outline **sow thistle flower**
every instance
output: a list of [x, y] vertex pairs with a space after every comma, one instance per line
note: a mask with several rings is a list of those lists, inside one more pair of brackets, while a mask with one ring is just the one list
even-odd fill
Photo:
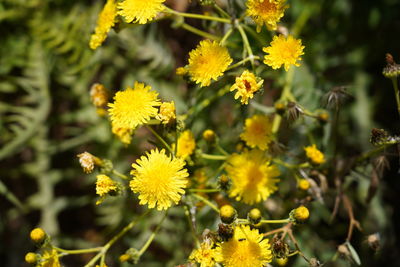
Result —
[[247, 0], [247, 15], [251, 17], [257, 25], [257, 32], [260, 32], [263, 25], [265, 24], [269, 30], [277, 30], [277, 24], [284, 15], [284, 12], [289, 6], [285, 4], [286, 0]]
[[168, 124], [172, 122], [176, 119], [176, 114], [175, 105], [173, 101], [169, 102], [164, 102], [161, 104], [159, 112], [156, 117], [159, 120], [164, 124]]
[[266, 150], [268, 148], [268, 144], [272, 141], [272, 123], [268, 117], [264, 115], [259, 115], [257, 114], [252, 117], [245, 120], [245, 124], [244, 131], [240, 136], [241, 139], [246, 142], [246, 145], [252, 148], [256, 148], [257, 147], [262, 150]]
[[206, 40], [202, 40], [196, 48], [189, 53], [189, 63], [187, 69], [190, 76], [192, 80], [201, 85], [202, 87], [210, 85], [211, 80], [217, 80], [217, 78], [223, 74], [223, 73], [233, 61], [229, 54], [228, 50], [214, 41]]
[[96, 176], [97, 179], [96, 184], [96, 194], [100, 196], [100, 200], [97, 201], [96, 204], [97, 205], [102, 203], [106, 196], [107, 195], [114, 192], [114, 193], [118, 190], [117, 183], [111, 179], [111, 178], [106, 175], [101, 174]]
[[308, 146], [304, 148], [305, 152], [306, 152], [306, 156], [310, 159], [312, 163], [319, 165], [325, 163], [325, 158], [323, 153], [319, 150], [317, 148], [315, 144], [311, 145], [313, 146]]
[[247, 204], [251, 205], [267, 199], [271, 194], [277, 190], [276, 182], [279, 182], [279, 178], [275, 178], [280, 175], [279, 169], [275, 165], [271, 165], [269, 159], [265, 156], [263, 151], [256, 149], [250, 151], [246, 150], [240, 154], [235, 153], [230, 156], [227, 161], [227, 165], [225, 168], [229, 177], [231, 178], [232, 184], [229, 193], [229, 197], [235, 197], [237, 201], [241, 201]]
[[158, 111], [157, 107], [161, 105], [157, 92], [151, 90], [151, 86], [147, 86], [143, 83], [135, 82], [133, 89], [129, 87], [126, 90], [117, 92], [114, 98], [114, 103], [109, 103], [109, 111], [113, 127], [128, 129], [135, 129], [138, 125], [147, 123], [151, 117], [155, 117], [157, 115]]
[[190, 130], [184, 130], [186, 131], [182, 132], [178, 139], [177, 144], [177, 157], [185, 159], [191, 155], [192, 155], [196, 146], [196, 143], [193, 134]]
[[183, 193], [185, 193], [184, 188], [186, 188], [188, 182], [187, 178], [188, 174], [187, 170], [184, 168], [185, 164], [184, 160], [179, 158], [172, 158], [166, 155], [164, 150], [155, 149], [149, 152], [136, 161], [136, 163], [132, 164], [133, 169], [130, 173], [135, 177], [130, 182], [130, 188], [135, 193], [139, 193], [140, 205], [146, 205], [147, 203], [149, 208], [157, 208], [157, 210], [167, 209], [172, 206], [173, 203], [178, 204]]
[[233, 237], [227, 241], [219, 244], [216, 250], [217, 256], [216, 260], [221, 263], [226, 267], [261, 267], [272, 261], [272, 253], [270, 248], [269, 239], [263, 239], [263, 235], [259, 233], [257, 229], [252, 229], [248, 226], [239, 226], [241, 225], [235, 227]]
[[263, 83], [263, 80], [258, 78], [252, 73], [247, 70], [245, 70], [241, 75], [240, 77], [236, 77], [235, 82], [235, 83], [230, 89], [230, 91], [238, 90], [237, 91], [234, 96], [237, 100], [240, 96], [241, 98], [241, 104], [248, 104], [248, 100], [253, 98], [255, 92], [257, 92], [261, 87]]
[[159, 12], [164, 10], [163, 2], [166, 0], [126, 0], [118, 4], [118, 10], [119, 8], [118, 14], [120, 15], [129, 23], [133, 22], [134, 23], [145, 24], [149, 21], [153, 20], [157, 14]]
[[134, 129], [118, 127], [115, 126], [114, 123], [110, 123], [112, 124], [112, 133], [116, 135], [120, 141], [126, 145], [130, 144], [132, 139], [132, 135], [134, 131]]
[[107, 35], [110, 30], [115, 24], [115, 20], [117, 13], [117, 7], [115, 1], [116, 0], [108, 0], [100, 13], [97, 21], [97, 25], [95, 29], [95, 33], [91, 35], [90, 41], [89, 44], [90, 48], [94, 50], [98, 47], [104, 42], [107, 37]]
[[200, 267], [213, 267], [215, 266], [216, 250], [211, 247], [213, 247], [213, 243], [209, 240], [206, 241], [202, 243], [201, 242], [200, 248], [194, 250], [189, 257], [189, 260], [200, 264]]
[[288, 71], [291, 65], [300, 66], [300, 63], [296, 62], [301, 59], [301, 55], [305, 54], [303, 51], [304, 47], [302, 44], [301, 40], [298, 40], [289, 35], [287, 38], [282, 35], [274, 36], [272, 41], [268, 47], [264, 47], [263, 51], [269, 54], [264, 57], [264, 63], [270, 66], [274, 69], [279, 69], [283, 64], [286, 71]]

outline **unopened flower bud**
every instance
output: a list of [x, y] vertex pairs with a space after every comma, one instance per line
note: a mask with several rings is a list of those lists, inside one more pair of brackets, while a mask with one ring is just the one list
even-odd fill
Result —
[[208, 129], [204, 131], [202, 135], [204, 140], [210, 143], [213, 143], [215, 140], [216, 139], [216, 135], [214, 131], [210, 129]]
[[127, 261], [131, 260], [131, 256], [127, 254], [122, 254], [121, 256], [120, 254], [119, 261], [122, 262], [129, 262]]
[[320, 123], [324, 124], [328, 122], [329, 118], [329, 114], [326, 112], [322, 112], [318, 114], [317, 117]]
[[25, 262], [30, 263], [28, 264], [32, 264], [32, 265], [37, 263], [37, 257], [35, 253], [31, 252], [30, 252], [26, 254], [25, 257]]
[[45, 232], [42, 228], [35, 228], [30, 232], [30, 236], [31, 240], [37, 244], [41, 244], [46, 238], [47, 236]]
[[304, 223], [309, 218], [310, 214], [308, 209], [304, 206], [301, 206], [295, 209], [290, 212], [290, 217], [293, 222], [297, 224], [300, 223]]
[[310, 188], [310, 184], [308, 180], [304, 179], [300, 179], [298, 182], [298, 188], [305, 191], [309, 189]]
[[237, 215], [237, 213], [235, 209], [230, 205], [225, 205], [220, 208], [220, 217], [222, 222], [226, 224], [231, 224], [236, 219]]
[[261, 212], [259, 209], [255, 208], [253, 208], [248, 214], [248, 219], [251, 223], [255, 225], [256, 224], [258, 224], [261, 220], [262, 217]]
[[282, 102], [278, 102], [276, 103], [275, 103], [274, 107], [277, 114], [282, 115], [285, 113], [286, 109], [285, 103], [284, 105]]
[[229, 189], [230, 185], [230, 180], [228, 176], [224, 174], [222, 174], [219, 178], [218, 184], [220, 189], [224, 191], [227, 191]]

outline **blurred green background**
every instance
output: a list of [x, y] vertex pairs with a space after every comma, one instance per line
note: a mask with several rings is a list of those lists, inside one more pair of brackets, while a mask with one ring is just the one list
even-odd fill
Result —
[[[148, 147], [146, 130], [137, 131], [132, 144], [126, 147], [113, 137], [107, 120], [98, 116], [90, 102], [89, 89], [93, 83], [100, 82], [114, 92], [138, 80], [150, 84], [159, 91], [163, 99], [176, 101], [178, 113], [183, 113], [195, 98], [183, 80], [175, 76], [175, 69], [186, 64], [187, 54], [199, 42], [200, 38], [177, 27], [168, 19], [142, 26], [132, 26], [117, 33], [112, 30], [105, 44], [95, 52], [89, 50], [88, 43], [103, 1], [37, 0], [0, 0], [0, 241], [0, 266], [25, 266], [23, 262], [24, 255], [35, 248], [28, 240], [30, 230], [40, 224], [60, 247], [80, 248], [100, 245], [143, 210], [132, 197], [108, 201], [99, 207], [95, 205], [94, 174], [84, 175], [75, 155], [84, 151], [113, 160], [115, 167], [127, 173], [133, 160]], [[296, 72], [293, 91], [301, 104], [311, 109], [323, 107], [323, 96], [334, 86], [344, 86], [351, 97], [341, 112], [339, 152], [345, 157], [370, 149], [369, 138], [371, 128], [383, 128], [394, 134], [399, 134], [399, 122], [391, 81], [383, 77], [382, 70], [385, 65], [385, 53], [389, 52], [400, 62], [400, 0], [365, 1], [359, 0], [305, 1], [288, 1], [291, 6], [283, 19], [283, 25], [290, 27], [305, 9], [311, 13], [300, 35], [306, 50], [301, 66]], [[400, 209], [397, 190], [400, 190], [399, 163], [397, 149], [387, 151], [391, 166], [381, 178], [376, 196], [368, 205], [364, 198], [369, 185], [371, 165], [367, 164], [357, 172], [351, 173], [346, 187], [353, 202], [356, 217], [362, 224], [363, 232], [355, 231], [352, 243], [361, 258], [362, 266], [399, 266], [400, 241], [399, 237]], [[305, 254], [316, 257], [323, 262], [332, 258], [338, 245], [345, 241], [348, 223], [347, 214], [342, 210], [331, 224], [328, 219], [333, 206], [334, 187], [327, 177], [332, 188], [325, 205], [313, 202], [311, 221], [296, 232]], [[142, 259], [140, 266], [172, 266], [185, 263], [193, 245], [182, 210], [173, 207], [158, 236]], [[201, 129], [207, 126], [215, 129], [222, 136], [233, 137], [224, 121], [235, 125], [232, 95], [228, 95], [197, 114], [195, 122], [189, 122], [198, 137]], [[118, 266], [118, 255], [131, 246], [139, 248], [162, 216], [155, 212], [110, 252], [109, 266]], [[271, 105], [280, 91], [282, 82], [277, 74], [266, 72], [263, 77], [266, 81], [264, 95], [260, 100]], [[169, 6], [190, 12], [202, 12], [203, 7], [196, 1], [177, 1], [166, 1]], [[381, 249], [376, 253], [367, 247], [366, 236], [379, 231], [381, 238]], [[62, 261], [65, 266], [81, 266], [90, 259], [86, 256], [66, 256]], [[199, 223], [202, 227], [214, 228], [217, 219], [204, 213]], [[274, 203], [283, 204], [286, 188], [274, 197]], [[325, 266], [348, 266], [347, 260], [339, 259]], [[301, 260], [290, 260], [291, 266], [305, 266]], [[202, 28], [203, 22], [188, 20], [189, 24]], [[243, 0], [233, 3], [238, 9], [243, 8]], [[261, 38], [269, 38], [268, 32], [261, 32]], [[330, 140], [325, 138], [324, 144], [328, 146]], [[321, 130], [321, 139], [326, 136]]]

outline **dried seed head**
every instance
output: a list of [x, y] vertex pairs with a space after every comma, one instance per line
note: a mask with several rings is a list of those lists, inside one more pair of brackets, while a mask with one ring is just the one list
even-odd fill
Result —
[[220, 241], [227, 241], [233, 237], [234, 232], [234, 228], [230, 225], [220, 223], [218, 226], [218, 233]]
[[287, 105], [287, 114], [288, 120], [293, 121], [297, 120], [300, 116], [301, 115], [303, 114], [303, 110], [302, 109], [297, 103], [293, 102], [288, 102]]
[[392, 55], [388, 53], [386, 55], [386, 61], [387, 65], [384, 67], [383, 72], [382, 72], [385, 77], [390, 78], [394, 78], [400, 75], [400, 65], [395, 62]]
[[287, 258], [290, 251], [289, 247], [290, 246], [283, 241], [280, 237], [274, 237], [271, 242], [271, 246], [273, 255], [277, 258]]
[[379, 233], [374, 233], [376, 234], [372, 234], [367, 237], [367, 240], [369, 247], [375, 251], [378, 251], [380, 248], [380, 237]]

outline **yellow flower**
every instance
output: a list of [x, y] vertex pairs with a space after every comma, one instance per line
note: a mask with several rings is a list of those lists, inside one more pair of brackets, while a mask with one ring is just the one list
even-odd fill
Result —
[[100, 13], [97, 21], [97, 25], [95, 29], [95, 33], [91, 35], [91, 38], [89, 44], [90, 48], [94, 50], [98, 47], [104, 42], [107, 37], [107, 35], [111, 28], [114, 26], [115, 22], [115, 18], [117, 14], [116, 5], [115, 0], [107, 0], [107, 2]]
[[280, 175], [279, 169], [275, 165], [271, 165], [269, 160], [265, 157], [264, 153], [260, 150], [255, 149], [250, 151], [246, 150], [240, 154], [235, 153], [230, 156], [227, 161], [227, 165], [225, 168], [232, 181], [232, 184], [229, 193], [229, 197], [236, 197], [236, 201], [242, 201], [247, 204], [251, 205], [267, 199], [277, 188], [276, 183], [279, 182], [279, 178], [275, 178]]
[[232, 62], [232, 58], [231, 58], [227, 49], [214, 41], [206, 40], [202, 40], [196, 48], [189, 53], [188, 68], [188, 72], [192, 80], [201, 85], [202, 86], [206, 86], [210, 85], [212, 79], [217, 81], [217, 78], [223, 74], [223, 73], [228, 67]]
[[268, 146], [272, 139], [272, 124], [270, 120], [267, 116], [257, 114], [245, 120], [245, 124], [244, 131], [240, 136], [241, 139], [246, 142], [246, 145], [252, 148], [256, 148], [257, 147], [262, 150], [267, 150]]
[[300, 66], [300, 64], [296, 61], [301, 60], [301, 55], [305, 54], [303, 51], [304, 47], [302, 44], [301, 40], [298, 40], [289, 35], [287, 38], [282, 35], [272, 37], [274, 41], [271, 42], [269, 47], [264, 47], [263, 51], [269, 54], [264, 57], [264, 63], [270, 66], [274, 69], [279, 69], [283, 64], [285, 69], [288, 72], [290, 65]]
[[189, 258], [190, 261], [199, 263], [201, 267], [214, 267], [216, 262], [215, 261], [216, 253], [215, 249], [212, 249], [213, 245], [214, 244], [210, 241], [208, 240], [202, 243], [201, 242], [200, 248], [193, 250]]
[[308, 180], [304, 179], [300, 179], [298, 182], [298, 185], [299, 189], [306, 191], [307, 190], [310, 188], [310, 182]]
[[187, 68], [185, 67], [178, 67], [176, 70], [176, 75], [183, 76], [187, 74]]
[[116, 191], [117, 189], [117, 185], [115, 181], [114, 181], [109, 177], [105, 175], [101, 174], [96, 176], [97, 179], [96, 184], [96, 194], [102, 197], [106, 195], [112, 191]]
[[41, 259], [41, 262], [36, 266], [39, 267], [61, 267], [59, 260], [59, 258], [56, 250], [54, 249], [45, 249]]
[[325, 163], [325, 161], [324, 154], [320, 151], [317, 149], [315, 144], [311, 145], [313, 146], [308, 146], [303, 149], [306, 151], [306, 156], [310, 159], [312, 163], [317, 164], [317, 165]]
[[134, 131], [133, 129], [118, 127], [115, 126], [113, 122], [112, 124], [112, 133], [116, 135], [120, 140], [120, 141], [126, 145], [130, 144], [132, 139], [132, 135]]
[[151, 87], [139, 82], [135, 82], [134, 89], [128, 87], [126, 90], [117, 92], [114, 98], [114, 103], [109, 103], [108, 106], [110, 107], [109, 111], [113, 127], [128, 129], [135, 129], [138, 125], [147, 123], [150, 119], [152, 117], [156, 116], [158, 112], [157, 106], [161, 104], [158, 98], [158, 93], [154, 91], [151, 91]]
[[145, 24], [149, 21], [151, 21], [154, 19], [158, 12], [164, 10], [163, 2], [166, 0], [126, 0], [118, 4], [118, 10], [119, 8], [118, 14], [125, 18], [126, 22], [130, 23], [132, 22], [141, 24]]
[[237, 91], [234, 96], [237, 100], [240, 96], [241, 98], [241, 104], [248, 104], [248, 100], [253, 98], [254, 93], [258, 91], [261, 87], [263, 83], [263, 81], [261, 78], [258, 82], [255, 75], [247, 70], [245, 70], [241, 75], [240, 77], [236, 77], [235, 82], [235, 83], [230, 89], [230, 91], [238, 90]]
[[130, 182], [130, 187], [134, 193], [139, 193], [140, 204], [143, 205], [148, 204], [149, 209], [157, 206], [157, 210], [161, 210], [169, 208], [173, 203], [177, 204], [181, 200], [181, 195], [185, 193], [184, 188], [186, 189], [188, 173], [184, 167], [185, 163], [181, 158], [172, 158], [166, 155], [164, 150], [159, 151], [156, 149], [150, 151], [147, 156], [143, 156], [132, 165], [133, 169], [130, 173], [135, 177]]
[[163, 124], [167, 124], [175, 120], [176, 118], [176, 114], [175, 105], [173, 101], [169, 102], [164, 102], [161, 104], [159, 112], [156, 117], [158, 120], [162, 121]]
[[185, 130], [179, 137], [177, 143], [177, 157], [179, 157], [185, 159], [191, 155], [192, 155], [196, 146], [196, 143], [193, 134], [190, 130]]
[[257, 25], [257, 32], [261, 32], [261, 27], [265, 24], [269, 30], [277, 30], [277, 24], [284, 15], [284, 12], [289, 6], [285, 4], [286, 0], [247, 0], [247, 15], [251, 17]]
[[221, 243], [216, 249], [217, 255], [217, 262], [221, 262], [226, 267], [261, 267], [272, 261], [272, 253], [270, 248], [269, 239], [263, 239], [263, 235], [259, 233], [257, 229], [251, 230], [249, 226], [242, 226], [240, 225], [235, 227], [234, 231], [234, 235], [229, 241]]

